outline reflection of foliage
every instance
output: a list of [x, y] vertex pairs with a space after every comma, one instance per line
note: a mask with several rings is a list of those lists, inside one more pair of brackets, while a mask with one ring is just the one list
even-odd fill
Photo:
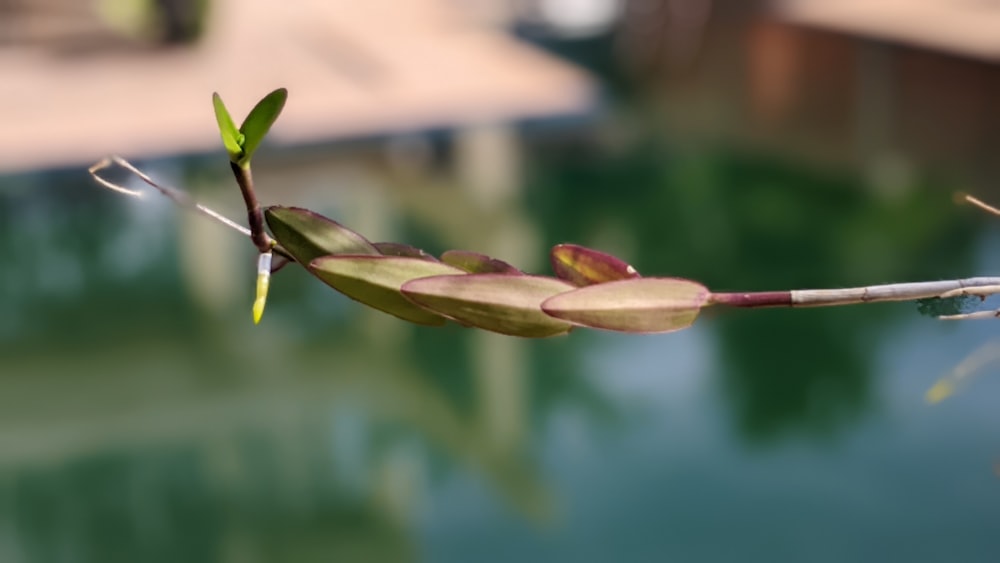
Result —
[[[333, 469], [316, 460], [305, 469], [307, 478], [296, 487], [307, 495], [299, 499], [286, 488], [266, 485], [277, 482], [288, 465], [276, 451], [259, 452], [254, 448], [242, 448], [231, 452], [249, 457], [257, 452], [269, 455], [246, 465], [248, 473], [226, 479], [212, 472], [211, 457], [205, 449], [187, 447], [151, 452], [141, 450], [94, 456], [70, 463], [56, 470], [28, 472], [0, 485], [0, 495], [18, 506], [17, 546], [27, 560], [130, 561], [200, 561], [242, 559], [242, 553], [253, 553], [255, 561], [270, 562], [319, 560], [412, 561], [415, 549], [403, 529], [377, 510], [351, 499], [342, 486], [336, 486]], [[72, 549], [71, 558], [64, 549]]]
[[[83, 312], [127, 310], [136, 303], [143, 303], [147, 326], [133, 326], [129, 332], [153, 331], [151, 324], [173, 323], [188, 327], [191, 319], [183, 315], [188, 298], [180, 291], [176, 269], [144, 269], [128, 262], [131, 254], [144, 257], [162, 256], [167, 264], [174, 248], [170, 241], [157, 239], [155, 226], [148, 224], [150, 219], [128, 213], [118, 198], [94, 197], [91, 184], [78, 173], [49, 172], [0, 179], [0, 250], [6, 258], [6, 267], [0, 269], [0, 287], [6, 288], [8, 300], [0, 309], [6, 322], [18, 328], [15, 340], [0, 339], [0, 351], [7, 342], [18, 343], [17, 350], [24, 352], [28, 346], [51, 351], [54, 342], [60, 343], [62, 353], [71, 354], [74, 349], [86, 350], [97, 343], [111, 341], [119, 336], [105, 332], [111, 327], [99, 321], [104, 314], [88, 315]], [[7, 185], [23, 186], [27, 189], [4, 189]]]
[[874, 332], [864, 317], [859, 318], [857, 310], [825, 310], [808, 311], [755, 311], [753, 317], [736, 313], [732, 318], [720, 319], [718, 329], [726, 366], [724, 371], [726, 395], [732, 403], [743, 435], [756, 440], [767, 439], [796, 428], [825, 435], [868, 405], [870, 372], [868, 357], [874, 348], [859, 331]]
[[602, 394], [601, 390], [589, 379], [580, 375], [586, 371], [580, 364], [579, 343], [572, 340], [592, 339], [593, 335], [580, 331], [568, 339], [546, 343], [530, 342], [534, 354], [533, 363], [536, 375], [532, 378], [532, 418], [541, 421], [560, 405], [569, 405], [600, 425], [614, 426], [625, 419], [622, 409], [610, 398]]
[[419, 369], [422, 377], [427, 377], [433, 385], [449, 398], [459, 413], [470, 414], [475, 409], [474, 383], [470, 375], [470, 346], [471, 332], [457, 327], [448, 327], [441, 330], [417, 330], [413, 332], [412, 360]]
[[917, 309], [920, 314], [926, 316], [934, 317], [967, 313], [974, 310], [978, 304], [982, 302], [982, 299], [976, 296], [960, 296], [948, 298], [930, 298], [917, 301]]
[[[602, 396], [589, 380], [580, 377], [580, 367], [576, 361], [575, 344], [565, 339], [557, 339], [544, 344], [533, 341], [522, 341], [518, 345], [527, 347], [529, 375], [526, 379], [526, 395], [531, 401], [530, 409], [532, 418], [539, 422], [559, 405], [572, 405], [589, 416], [604, 422], [617, 421], [618, 413], [607, 397]], [[411, 360], [421, 376], [426, 378], [452, 402], [457, 412], [471, 415], [476, 408], [474, 383], [470, 377], [473, 364], [470, 356], [471, 340], [476, 334], [462, 327], [450, 326], [439, 330], [417, 330], [413, 332], [413, 345], [409, 347]], [[574, 338], [586, 336], [578, 333]]]
[[[727, 150], [676, 150], [665, 140], [648, 135], [616, 157], [581, 145], [534, 152], [529, 205], [547, 230], [548, 244], [571, 240], [592, 245], [595, 231], [610, 230], [632, 234], [634, 254], [622, 256], [647, 275], [674, 275], [696, 279], [715, 289], [765, 290], [792, 287], [831, 287], [940, 277], [969, 270], [973, 224], [963, 223], [940, 191], [914, 188], [891, 199], [877, 199], [852, 175], [819, 171], [768, 156], [742, 154]], [[885, 305], [832, 311], [730, 312], [713, 321], [720, 337], [728, 388], [744, 433], [763, 438], [789, 427], [831, 428], [844, 412], [856, 412], [868, 395], [870, 339], [877, 335], [877, 326], [910, 306]], [[559, 189], [572, 190], [572, 209], [565, 209], [569, 197]]]

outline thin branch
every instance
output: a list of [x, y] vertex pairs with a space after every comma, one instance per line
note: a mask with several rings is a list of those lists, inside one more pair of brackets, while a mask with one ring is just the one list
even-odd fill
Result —
[[984, 319], [995, 319], [1000, 317], [1000, 310], [986, 310], [984, 311], [979, 311], [967, 313], [950, 315], [942, 315], [937, 317], [938, 319], [945, 320], [961, 320]]
[[1000, 210], [988, 204], [969, 194], [965, 194], [963, 198], [966, 202], [970, 203], [978, 207], [983, 210], [988, 212], [994, 215], [1000, 216]]
[[986, 285], [971, 287], [966, 287], [949, 291], [939, 296], [942, 298], [969, 296], [977, 296], [984, 300], [987, 297], [1000, 293], [1000, 285]]
[[792, 290], [794, 305], [799, 306], [822, 306], [855, 303], [897, 301], [960, 296], [970, 294], [976, 294], [976, 288], [1000, 286], [1000, 277], [975, 277], [965, 279], [876, 285], [856, 288], [846, 288], [830, 290]]
[[966, 279], [877, 285], [849, 288], [734, 293], [712, 293], [710, 303], [738, 307], [768, 307], [783, 306], [787, 307], [832, 306], [875, 302], [902, 301], [970, 295], [986, 296], [1000, 292], [1000, 277], [976, 277]]
[[248, 237], [252, 234], [249, 229], [197, 202], [185, 193], [170, 187], [161, 185], [123, 158], [116, 155], [111, 155], [92, 165], [88, 170], [94, 179], [103, 186], [114, 191], [135, 197], [142, 197], [142, 193], [114, 183], [101, 177], [97, 172], [109, 168], [113, 163], [129, 171], [181, 207], [204, 214]]
[[[209, 217], [247, 237], [253, 239], [251, 230], [198, 202], [182, 191], [158, 183], [125, 159], [117, 155], [111, 155], [92, 165], [88, 170], [94, 180], [104, 187], [113, 191], [134, 197], [142, 198], [143, 193], [112, 182], [102, 177], [99, 172], [109, 168], [113, 165], [118, 165], [136, 176], [180, 207], [188, 210], [197, 212]], [[295, 261], [284, 249], [276, 245], [272, 250], [288, 260]]]

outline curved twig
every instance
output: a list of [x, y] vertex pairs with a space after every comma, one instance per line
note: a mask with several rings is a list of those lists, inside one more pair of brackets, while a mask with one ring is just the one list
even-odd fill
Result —
[[[158, 183], [127, 160], [117, 155], [110, 155], [93, 164], [88, 170], [94, 180], [107, 189], [129, 196], [142, 198], [143, 193], [112, 182], [101, 176], [99, 172], [116, 165], [134, 174], [144, 182], [172, 201], [180, 207], [203, 214], [236, 231], [242, 235], [252, 238], [251, 230], [204, 205], [199, 203], [184, 192]], [[269, 238], [273, 251], [287, 260], [295, 261], [290, 255], [274, 241]], [[280, 264], [276, 269], [280, 269]]]
[[134, 166], [125, 159], [116, 155], [110, 155], [91, 166], [88, 170], [92, 177], [103, 186], [117, 192], [135, 197], [142, 197], [142, 193], [114, 183], [100, 176], [97, 172], [109, 168], [113, 163], [129, 171], [181, 207], [204, 214], [248, 237], [251, 233], [249, 229], [199, 203], [183, 192], [157, 183], [150, 177]]

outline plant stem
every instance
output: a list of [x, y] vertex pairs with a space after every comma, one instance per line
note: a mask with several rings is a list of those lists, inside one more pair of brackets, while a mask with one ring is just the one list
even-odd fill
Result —
[[928, 298], [973, 295], [984, 297], [996, 293], [1000, 293], [1000, 277], [976, 277], [959, 280], [889, 284], [850, 288], [809, 290], [772, 291], [766, 292], [712, 293], [709, 303], [737, 307], [788, 307], [831, 306], [877, 302], [915, 300]]
[[274, 241], [268, 236], [264, 229], [264, 220], [262, 211], [254, 191], [251, 171], [249, 166], [245, 167], [231, 161], [230, 165], [238, 184], [246, 206], [250, 231], [250, 238], [260, 253], [269, 252], [274, 245]]

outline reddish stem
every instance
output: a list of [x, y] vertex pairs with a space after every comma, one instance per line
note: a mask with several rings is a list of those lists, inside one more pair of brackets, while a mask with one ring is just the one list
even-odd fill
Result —
[[240, 188], [247, 210], [252, 242], [261, 253], [270, 251], [273, 245], [271, 240], [264, 229], [264, 220], [262, 211], [254, 191], [251, 173], [249, 168], [244, 168], [237, 163], [230, 161], [231, 167]]
[[792, 306], [793, 304], [791, 291], [768, 291], [764, 292], [712, 293], [710, 299], [711, 303], [735, 307], [751, 308], [760, 307], [777, 307], [781, 306], [785, 307]]

